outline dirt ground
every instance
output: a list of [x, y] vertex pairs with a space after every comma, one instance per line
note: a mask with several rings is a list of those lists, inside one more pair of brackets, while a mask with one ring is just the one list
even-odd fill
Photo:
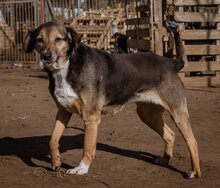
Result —
[[[0, 116], [1, 120], [0, 127], [0, 187], [72, 187], [76, 188], [87, 187], [91, 188], [108, 187], [113, 188], [121, 187], [125, 188], [130, 187], [200, 187], [220, 187], [220, 88], [193, 88], [187, 89], [188, 104], [192, 127], [199, 145], [202, 171], [203, 178], [188, 180], [183, 177], [185, 171], [190, 170], [190, 159], [188, 151], [183, 139], [175, 126], [167, 114], [163, 115], [167, 122], [176, 133], [176, 139], [174, 151], [174, 155], [169, 166], [163, 167], [153, 164], [152, 159], [156, 156], [162, 155], [164, 146], [161, 138], [154, 132], [140, 121], [135, 111], [135, 105], [130, 105], [121, 112], [113, 116], [106, 116], [102, 118], [99, 133], [96, 158], [92, 164], [88, 175], [82, 176], [69, 175], [58, 179], [55, 173], [51, 171], [50, 158], [48, 152], [48, 144], [53, 127], [54, 120], [56, 112], [56, 107], [48, 92], [48, 81], [44, 73], [30, 69], [12, 70], [14, 69], [0, 69]], [[83, 133], [83, 124], [81, 119], [75, 114], [69, 123], [60, 143], [60, 149], [62, 153], [63, 167], [65, 169], [71, 168], [77, 165], [80, 160], [82, 155]]]

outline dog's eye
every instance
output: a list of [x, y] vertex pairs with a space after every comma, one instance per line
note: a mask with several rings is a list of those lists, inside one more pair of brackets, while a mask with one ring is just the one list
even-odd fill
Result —
[[55, 40], [56, 43], [61, 41], [63, 39], [59, 37], [56, 37]]
[[43, 38], [38, 38], [36, 39], [37, 43], [43, 43]]

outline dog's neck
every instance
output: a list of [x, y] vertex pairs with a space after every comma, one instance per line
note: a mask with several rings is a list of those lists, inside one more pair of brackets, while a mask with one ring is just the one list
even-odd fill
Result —
[[52, 94], [54, 93], [55, 87], [58, 82], [58, 80], [60, 80], [59, 82], [62, 82], [64, 78], [65, 79], [66, 79], [68, 74], [69, 68], [69, 59], [68, 59], [65, 64], [63, 68], [62, 69], [52, 70], [45, 68], [44, 69], [45, 72], [47, 72], [49, 80], [49, 89]]
[[76, 93], [69, 83], [67, 77], [68, 77], [69, 69], [69, 60], [68, 60], [62, 69], [55, 70], [52, 72], [52, 76], [54, 80], [54, 91], [53, 93], [57, 100], [59, 104], [65, 108], [68, 112], [72, 112], [73, 110], [72, 104], [75, 99], [79, 97], [77, 95]]
[[55, 82], [55, 86], [58, 87], [65, 81], [66, 83], [66, 79], [69, 69], [69, 62], [70, 64], [69, 58], [64, 65], [62, 69], [55, 69], [52, 71], [52, 75]]
[[[77, 90], [78, 86], [73, 86], [73, 83], [77, 80], [82, 68], [83, 68], [83, 64], [81, 61], [81, 57], [82, 59], [85, 52], [84, 53], [84, 48], [88, 48], [84, 45], [80, 44], [80, 45], [77, 50], [78, 50], [77, 53], [75, 53], [69, 54], [69, 56], [65, 64], [62, 69], [56, 70], [57, 69], [52, 70], [46, 69], [44, 70], [48, 73], [49, 81], [49, 89], [51, 93], [53, 93], [55, 89], [57, 80], [60, 78], [64, 79], [65, 77], [66, 82], [67, 82], [73, 87]], [[76, 55], [77, 54], [79, 55]]]

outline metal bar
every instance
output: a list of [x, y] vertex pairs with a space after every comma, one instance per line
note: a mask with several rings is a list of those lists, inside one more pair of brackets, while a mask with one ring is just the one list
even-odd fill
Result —
[[14, 50], [16, 54], [15, 59], [16, 57], [19, 61], [20, 60], [19, 45], [20, 45], [18, 40], [19, 38], [20, 22], [20, 18], [21, 20], [20, 15], [20, 10], [21, 6], [20, 8], [20, 2], [19, 4], [15, 4], [15, 11], [16, 9], [15, 14], [16, 12], [15, 17], [15, 40], [16, 48]]
[[[32, 8], [30, 9], [35, 11], [31, 11], [31, 15], [29, 19], [30, 19], [30, 25], [31, 29], [32, 29], [37, 27], [39, 23], [39, 19], [40, 19], [38, 15], [39, 15], [39, 1], [34, 2], [36, 3], [29, 3], [29, 6]], [[30, 60], [34, 62], [35, 61], [37, 61], [36, 57], [36, 53], [35, 51], [31, 57], [30, 55]], [[36, 6], [38, 8], [38, 12], [36, 8]], [[29, 8], [28, 10], [30, 10]]]
[[[23, 4], [22, 11], [21, 10], [22, 20], [22, 25], [21, 29], [22, 29], [20, 37], [22, 38], [20, 38], [21, 44], [21, 49], [23, 49], [22, 46], [24, 46], [22, 44], [24, 40], [24, 34], [25, 34], [24, 30], [26, 25], [27, 25], [27, 21], [25, 17], [25, 4]], [[21, 56], [23, 57], [21, 57], [24, 62], [25, 60], [25, 53], [24, 55], [23, 50], [22, 51]], [[24, 20], [26, 21], [23, 21]]]
[[5, 30], [1, 32], [1, 36], [4, 36], [4, 31], [7, 36], [8, 37], [2, 37], [2, 43], [0, 61], [1, 62], [9, 63], [13, 62], [20, 63], [29, 62], [33, 62], [37, 59], [36, 58], [35, 54], [25, 54], [22, 50], [22, 43], [24, 38], [24, 34], [34, 26], [36, 26], [37, 21], [38, 17], [36, 9], [36, 4], [37, 4], [39, 0], [16, 0], [18, 1], [12, 0], [10, 1], [0, 0], [0, 6], [3, 16], [5, 23], [1, 24], [1, 29]]
[[[27, 12], [26, 17], [27, 15], [27, 20], [30, 20], [30, 25], [27, 29], [27, 33], [28, 31], [29, 30], [31, 25], [32, 25], [32, 19], [31, 12], [33, 11], [29, 11], [31, 7], [29, 6], [32, 4], [28, 3], [27, 4], [27, 11], [26, 9]], [[32, 61], [33, 56], [32, 58], [32, 56], [28, 54], [27, 56], [26, 54], [27, 60], [28, 61]]]
[[32, 3], [35, 1], [33, 0], [26, 0], [22, 1], [24, 0], [20, 1], [15, 0], [13, 1], [9, 1], [1, 2], [0, 0], [0, 4], [12, 4], [25, 3]]
[[44, 4], [44, 0], [40, 0], [40, 23], [43, 23], [45, 19], [44, 14], [45, 10], [44, 9], [45, 5]]

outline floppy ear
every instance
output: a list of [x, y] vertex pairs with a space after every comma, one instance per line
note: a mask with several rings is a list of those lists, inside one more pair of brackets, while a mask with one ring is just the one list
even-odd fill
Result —
[[29, 53], [33, 51], [34, 50], [35, 42], [35, 30], [31, 31], [30, 31], [26, 34], [23, 44], [23, 50], [27, 53]]
[[76, 48], [80, 42], [81, 38], [81, 37], [72, 27], [66, 26], [67, 36], [70, 44], [72, 48]]

